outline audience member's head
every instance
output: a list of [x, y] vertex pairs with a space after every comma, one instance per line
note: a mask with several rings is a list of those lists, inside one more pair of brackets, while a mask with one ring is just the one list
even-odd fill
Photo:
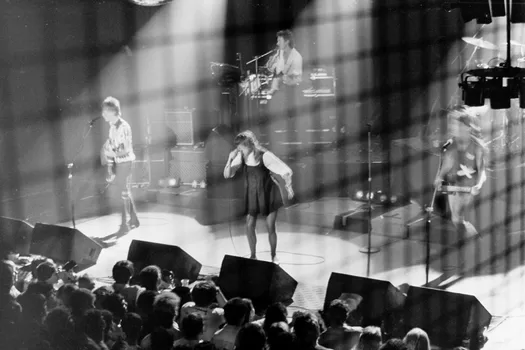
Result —
[[293, 348], [294, 337], [292, 333], [289, 332], [289, 328], [287, 324], [283, 322], [279, 322], [272, 325], [270, 328], [267, 339], [268, 344], [270, 350], [287, 350]]
[[168, 329], [173, 327], [174, 322], [178, 315], [180, 304], [180, 298], [175, 294], [171, 292], [164, 292], [157, 295], [154, 300], [153, 309], [153, 315], [155, 324], [160, 327]]
[[140, 272], [139, 276], [141, 283], [142, 287], [143, 287], [147, 290], [157, 291], [162, 281], [161, 276], [161, 271], [159, 267], [154, 265], [151, 265], [146, 267]]
[[184, 338], [188, 340], [197, 340], [203, 331], [203, 319], [201, 315], [197, 314], [189, 314], [182, 320], [181, 325], [181, 331]]
[[85, 274], [78, 279], [78, 284], [79, 288], [83, 288], [92, 291], [95, 287], [95, 283], [91, 277], [89, 275]]
[[294, 324], [294, 331], [298, 344], [303, 344], [306, 346], [312, 346], [316, 344], [318, 340], [320, 333], [319, 323], [315, 317], [311, 314], [307, 313], [308, 314], [302, 315], [297, 317]]
[[25, 293], [23, 294], [42, 294], [44, 297], [49, 298], [53, 297], [55, 292], [52, 284], [45, 282], [37, 281], [39, 282], [33, 282], [29, 284]]
[[290, 333], [290, 329], [289, 325], [285, 322], [275, 322], [269, 327], [267, 332], [265, 332], [267, 337], [268, 342], [269, 346], [273, 344], [275, 339], [276, 339], [283, 333]]
[[155, 291], [152, 291], [146, 290], [141, 293], [140, 294], [137, 300], [137, 313], [142, 317], [143, 321], [146, 321], [145, 317], [146, 318], [152, 314], [153, 312], [153, 306], [155, 299], [155, 297], [159, 294]]
[[71, 303], [71, 312], [73, 317], [81, 317], [86, 311], [94, 308], [94, 300], [95, 302], [94, 296], [90, 291], [85, 289], [80, 288], [72, 292], [70, 301]]
[[97, 343], [100, 343], [104, 341], [104, 333], [106, 326], [106, 324], [102, 315], [101, 310], [92, 309], [87, 311], [86, 311], [83, 317], [81, 322], [83, 327], [82, 328], [86, 335]]
[[70, 318], [68, 310], [64, 308], [55, 308], [48, 313], [44, 321], [44, 325], [50, 341], [54, 346], [57, 343], [62, 344], [68, 341], [68, 337], [71, 333], [73, 329], [73, 324]]
[[127, 304], [123, 296], [117, 293], [114, 293], [107, 296], [102, 303], [102, 307], [112, 313], [114, 321], [118, 324], [127, 312]]
[[419, 328], [413, 328], [408, 332], [403, 340], [407, 345], [409, 350], [431, 350], [430, 341], [428, 335], [425, 331]]
[[329, 327], [342, 327], [349, 315], [350, 310], [346, 303], [338, 299], [334, 299], [330, 304], [327, 311], [327, 321]]
[[95, 307], [98, 309], [102, 309], [103, 307], [102, 305], [107, 296], [111, 295], [113, 292], [112, 288], [107, 286], [101, 286], [93, 291], [93, 295], [95, 296]]
[[129, 345], [134, 345], [138, 342], [138, 338], [141, 332], [142, 327], [143, 323], [141, 318], [138, 314], [134, 313], [127, 313], [122, 320], [121, 327], [126, 336], [126, 339]]
[[381, 328], [374, 326], [369, 326], [364, 328], [362, 333], [359, 338], [358, 349], [361, 350], [377, 350], [380, 348], [382, 341], [382, 337]]
[[229, 300], [224, 307], [224, 316], [227, 324], [233, 326], [237, 326], [239, 327], [246, 323], [248, 319], [246, 303], [240, 298], [235, 297]]
[[384, 343], [380, 348], [380, 350], [408, 350], [407, 344], [402, 340], [401, 339], [393, 338]]
[[109, 310], [103, 309], [96, 309], [99, 310], [101, 315], [104, 320], [105, 324], [104, 333], [104, 340], [106, 341], [110, 339], [110, 335], [113, 329], [113, 315]]
[[134, 274], [134, 267], [132, 262], [127, 260], [121, 260], [116, 263], [113, 267], [112, 271], [112, 275], [115, 283], [120, 284], [128, 284], [130, 280]]
[[255, 309], [251, 299], [246, 298], [242, 298], [242, 301], [245, 307], [246, 311], [246, 316], [245, 323], [252, 322], [255, 316]]
[[239, 331], [236, 338], [236, 350], [264, 350], [266, 345], [266, 337], [263, 329], [260, 325], [252, 323], [248, 323], [243, 326]]
[[267, 334], [269, 330], [271, 325], [277, 322], [287, 322], [287, 310], [285, 306], [281, 303], [277, 302], [272, 304], [267, 308], [264, 321], [263, 328]]
[[7, 295], [10, 291], [14, 284], [15, 276], [15, 269], [13, 265], [9, 262], [3, 259], [0, 263], [0, 295]]
[[40, 256], [39, 257], [35, 257], [32, 261], [30, 265], [30, 267], [33, 278], [37, 279], [37, 269], [39, 265], [45, 262], [48, 262], [53, 264], [53, 260]]
[[204, 281], [206, 282], [201, 282], [195, 285], [192, 290], [191, 293], [192, 300], [194, 301], [196, 306], [201, 307], [207, 307], [216, 301], [216, 287], [214, 283], [210, 281]]
[[45, 260], [47, 261], [41, 263], [36, 269], [36, 277], [39, 282], [47, 282], [53, 284], [57, 283], [59, 279], [58, 276], [58, 272], [56, 266], [53, 262], [49, 261]]
[[70, 308], [70, 302], [72, 293], [79, 288], [78, 286], [74, 284], [69, 283], [63, 285], [58, 289], [57, 293], [57, 297], [60, 304], [67, 308]]
[[42, 324], [47, 312], [46, 307], [46, 298], [41, 294], [23, 293], [18, 299], [18, 301], [22, 307], [22, 316], [26, 322], [35, 322], [39, 324]]
[[174, 341], [174, 335], [170, 332], [164, 328], [156, 328], [151, 334], [151, 349], [160, 350], [172, 350]]

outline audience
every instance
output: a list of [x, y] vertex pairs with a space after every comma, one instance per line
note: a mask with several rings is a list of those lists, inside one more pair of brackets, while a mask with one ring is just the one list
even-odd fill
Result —
[[322, 346], [318, 344], [318, 340], [320, 335], [320, 330], [318, 321], [312, 314], [307, 313], [300, 315], [295, 319], [293, 328], [295, 336], [295, 350], [322, 350], [327, 348]]
[[262, 326], [254, 323], [247, 323], [240, 329], [237, 335], [235, 349], [238, 350], [265, 350], [266, 344], [266, 336]]
[[[213, 282], [207, 280], [195, 284], [185, 297], [191, 300], [181, 305], [181, 296], [171, 291], [160, 291], [162, 276], [160, 268], [156, 266], [148, 266], [139, 273], [141, 287], [129, 284], [134, 274], [133, 264], [126, 260], [119, 261], [113, 267], [112, 273], [115, 281], [111, 286], [105, 286], [95, 289], [94, 280], [86, 275], [70, 283], [65, 283], [54, 293], [60, 277], [57, 266], [50, 260], [41, 258], [39, 264], [31, 263], [31, 281], [27, 284], [18, 284], [23, 289], [13, 294], [16, 278], [16, 267], [12, 261], [0, 260], [0, 342], [2, 349], [25, 350], [169, 350], [178, 349], [207, 350], [425, 350], [431, 350], [430, 339], [425, 331], [419, 328], [411, 329], [403, 339], [389, 339], [383, 344], [382, 335], [389, 338], [391, 334], [376, 326], [369, 326], [363, 329], [348, 325], [352, 308], [344, 300], [338, 299], [331, 302], [324, 315], [327, 328], [323, 333], [322, 318], [312, 312], [298, 311], [292, 315], [292, 321], [289, 325], [287, 308], [281, 303], [269, 304], [261, 320], [253, 321], [255, 312], [251, 300], [237, 297], [226, 302], [220, 291]], [[171, 284], [173, 276], [164, 271], [165, 283]]]
[[356, 350], [378, 350], [382, 344], [382, 337], [381, 328], [374, 326], [369, 326], [364, 328], [362, 333], [360, 336]]
[[428, 336], [426, 332], [419, 328], [414, 328], [408, 332], [404, 338], [404, 342], [406, 343], [409, 350], [431, 350], [430, 341]]
[[201, 342], [202, 335], [203, 331], [203, 319], [201, 315], [197, 314], [190, 314], [183, 318], [181, 325], [181, 330], [182, 338], [176, 341], [174, 345], [177, 346], [187, 345], [193, 348], [197, 344]]
[[138, 296], [144, 289], [137, 285], [130, 285], [130, 281], [133, 276], [135, 272], [134, 268], [133, 263], [127, 260], [121, 260], [116, 263], [113, 267], [112, 271], [112, 275], [115, 282], [112, 286], [114, 291], [121, 294], [125, 299], [127, 303], [129, 310], [134, 312], [136, 309]]
[[237, 298], [233, 298], [228, 301], [224, 307], [224, 316], [227, 324], [221, 329], [216, 332], [211, 341], [219, 350], [233, 350], [235, 346], [235, 340], [239, 331], [243, 325], [249, 322], [253, 306], [248, 304], [245, 299]]
[[350, 308], [342, 301], [337, 299], [332, 301], [327, 310], [327, 315], [328, 329], [322, 333], [319, 339], [319, 344], [328, 348], [331, 348], [335, 350], [342, 350], [351, 349], [358, 343], [362, 330], [360, 327], [350, 327], [345, 323], [350, 313]]

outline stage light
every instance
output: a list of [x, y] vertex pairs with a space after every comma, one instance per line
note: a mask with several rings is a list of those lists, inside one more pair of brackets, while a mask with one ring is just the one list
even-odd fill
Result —
[[357, 191], [356, 194], [356, 198], [360, 200], [361, 199], [363, 198], [364, 194], [362, 191]]
[[506, 109], [510, 108], [511, 102], [510, 104], [511, 96], [510, 91], [510, 87], [506, 83], [507, 87], [502, 85], [502, 79], [492, 79], [493, 86], [490, 92], [490, 101], [491, 109]]
[[180, 180], [174, 178], [170, 178], [168, 181], [168, 186], [171, 187], [179, 187], [180, 185]]
[[198, 183], [195, 179], [192, 183], [192, 188], [196, 189], [198, 187]]
[[388, 198], [385, 194], [381, 194], [380, 197], [380, 202], [382, 203], [386, 202]]
[[207, 186], [206, 182], [205, 181], [201, 181], [199, 184], [199, 186], [201, 189], [205, 189]]
[[485, 101], [484, 90], [484, 80], [473, 81], [469, 81], [467, 76], [464, 81], [460, 84], [463, 89], [463, 99], [466, 105], [471, 106], [483, 106]]
[[396, 203], [398, 201], [398, 197], [396, 195], [392, 195], [394, 196], [391, 196], [390, 201], [392, 204]]

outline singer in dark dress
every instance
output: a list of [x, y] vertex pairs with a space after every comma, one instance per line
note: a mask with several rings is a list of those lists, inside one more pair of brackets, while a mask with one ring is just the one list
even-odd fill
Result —
[[[236, 136], [235, 141], [236, 149], [230, 153], [224, 172], [224, 178], [232, 178], [237, 171], [242, 170], [245, 178], [245, 200], [247, 220], [246, 225], [246, 231], [252, 259], [256, 259], [256, 220], [259, 215], [265, 217], [268, 231], [272, 262], [279, 263], [276, 255], [277, 239], [275, 224], [278, 210], [283, 204], [283, 194], [289, 199], [293, 199], [294, 193], [292, 187], [292, 170], [283, 162], [271, 152], [260, 145], [252, 131], [245, 131]], [[285, 190], [280, 191], [278, 175], [284, 181]]]

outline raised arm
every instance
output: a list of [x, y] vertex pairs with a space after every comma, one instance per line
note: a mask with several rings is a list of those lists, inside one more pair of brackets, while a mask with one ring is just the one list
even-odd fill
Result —
[[230, 153], [226, 164], [223, 172], [223, 176], [227, 179], [232, 178], [242, 165], [242, 154], [239, 150], [235, 150]]

